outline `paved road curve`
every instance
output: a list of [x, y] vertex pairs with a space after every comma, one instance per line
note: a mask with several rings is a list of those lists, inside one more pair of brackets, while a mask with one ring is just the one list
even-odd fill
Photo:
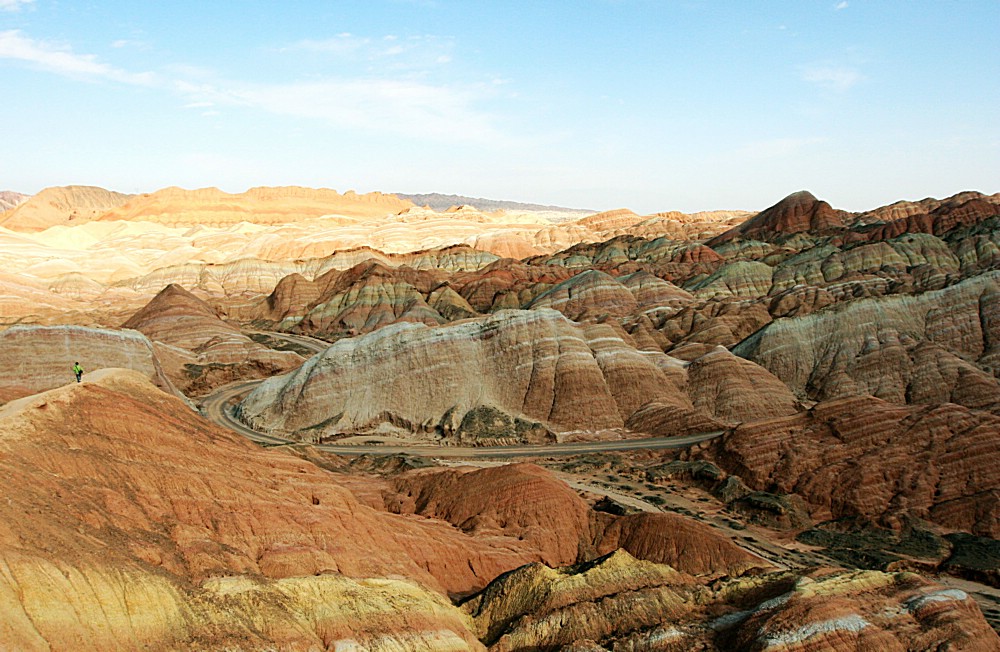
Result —
[[[610, 441], [563, 443], [544, 445], [525, 445], [482, 447], [457, 447], [426, 445], [395, 446], [391, 445], [347, 445], [325, 444], [316, 445], [317, 449], [341, 455], [354, 455], [373, 454], [384, 455], [403, 454], [428, 457], [491, 458], [564, 456], [606, 452], [651, 449], [685, 448], [693, 444], [720, 436], [724, 431], [714, 431], [681, 437], [663, 437]], [[233, 413], [235, 404], [238, 398], [247, 394], [263, 381], [255, 380], [234, 383], [220, 388], [202, 400], [202, 412], [212, 421], [265, 446], [285, 445], [299, 443], [291, 440], [255, 431], [237, 420]], [[269, 332], [267, 335], [301, 344], [317, 352], [323, 351], [329, 344], [312, 338]]]

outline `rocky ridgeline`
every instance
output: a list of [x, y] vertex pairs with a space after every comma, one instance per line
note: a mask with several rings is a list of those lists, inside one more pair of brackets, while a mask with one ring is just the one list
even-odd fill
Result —
[[266, 380], [238, 406], [244, 422], [264, 431], [277, 431], [308, 440], [318, 440], [344, 433], [398, 433], [459, 442], [498, 438], [537, 442], [553, 438], [554, 433], [578, 430], [595, 431], [650, 424], [647, 431], [668, 434], [765, 417], [793, 414], [798, 406], [785, 386], [763, 369], [720, 348], [689, 364], [657, 351], [640, 350], [608, 324], [577, 324], [551, 308], [527, 311], [502, 311], [489, 317], [433, 328], [418, 323], [396, 324], [361, 337], [340, 340], [290, 374]]
[[[298, 189], [259, 189], [235, 198], [212, 191], [167, 191], [133, 198], [79, 187], [37, 196], [0, 215], [0, 322], [18, 325], [0, 335], [0, 457], [7, 501], [0, 500], [0, 641], [19, 649], [181, 648], [598, 650], [683, 649], [1000, 649], [1000, 643], [967, 595], [900, 570], [920, 567], [996, 584], [1000, 478], [991, 464], [999, 452], [1000, 197], [969, 192], [848, 214], [802, 191], [757, 214], [640, 216], [623, 209], [565, 221], [457, 207], [445, 213], [394, 205], [390, 196], [323, 195]], [[782, 571], [706, 525], [677, 514], [596, 511], [553, 475], [535, 465], [452, 469], [367, 460], [375, 477], [309, 448], [267, 452], [205, 422], [182, 400], [230, 381], [276, 374], [238, 406], [246, 423], [311, 443], [361, 433], [470, 445], [725, 431], [672, 461], [654, 454], [635, 470], [647, 487], [668, 488], [682, 466], [732, 513], [753, 513], [846, 564], [875, 566], [888, 572]], [[246, 335], [253, 328], [329, 339], [328, 349], [310, 359], [269, 349]], [[87, 371], [82, 384], [73, 383], [69, 366], [78, 359]], [[101, 324], [102, 328], [38, 326], [49, 321]], [[326, 215], [325, 200], [349, 203]]]
[[0, 578], [0, 634], [5, 645], [21, 650], [140, 648], [261, 649], [303, 650], [355, 646], [373, 650], [525, 650], [572, 645], [576, 649], [661, 649], [665, 644], [706, 649], [833, 649], [844, 645], [893, 649], [996, 649], [1000, 640], [965, 593], [935, 585], [913, 574], [816, 570], [806, 574], [777, 571], [703, 524], [672, 514], [613, 515], [592, 510], [567, 486], [537, 466], [414, 470], [386, 479], [332, 472], [282, 451], [264, 450], [208, 423], [134, 371], [106, 369], [84, 382], [22, 399], [0, 410], [0, 466], [8, 483], [0, 509], [0, 555], [5, 571]]
[[936, 586], [911, 573], [813, 571], [809, 574], [777, 573], [726, 579], [707, 584], [664, 565], [640, 561], [621, 551], [580, 566], [556, 570], [535, 563], [502, 576], [462, 606], [474, 619], [477, 634], [492, 652], [547, 649], [584, 650], [842, 650], [867, 649], [894, 650], [937, 649], [940, 644], [968, 650], [994, 650], [997, 644], [996, 634], [981, 622], [977, 608], [964, 592]]
[[177, 285], [171, 284], [165, 288], [149, 303], [121, 326], [141, 332], [154, 342], [154, 349], [161, 364], [173, 383], [187, 395], [201, 395], [215, 387], [233, 381], [274, 375], [300, 366], [304, 359], [292, 351], [276, 351], [253, 341], [235, 326], [224, 321], [209, 305]]

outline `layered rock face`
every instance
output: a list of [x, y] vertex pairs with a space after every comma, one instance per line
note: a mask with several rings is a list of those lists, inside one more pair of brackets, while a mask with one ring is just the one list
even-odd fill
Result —
[[736, 238], [763, 240], [767, 241], [779, 236], [807, 232], [813, 234], [820, 234], [844, 227], [846, 214], [842, 211], [834, 210], [828, 203], [819, 200], [807, 191], [800, 191], [791, 195], [733, 229], [721, 234], [708, 242], [708, 246], [719, 245]]
[[802, 496], [810, 505], [817, 520], [855, 516], [896, 528], [904, 515], [988, 537], [1000, 538], [1000, 471], [994, 461], [1000, 453], [1000, 417], [952, 404], [929, 406], [896, 406], [871, 397], [855, 397], [823, 402], [804, 413], [742, 425], [711, 446], [707, 454], [754, 489]]
[[[242, 335], [236, 324], [340, 340], [297, 370], [262, 383], [239, 407], [248, 424], [311, 442], [367, 433], [473, 446], [728, 431], [721, 439], [686, 452], [678, 464], [712, 466], [730, 509], [744, 497], [795, 505], [783, 528], [830, 518], [903, 530], [915, 522], [941, 537], [1000, 537], [1000, 479], [991, 466], [1000, 441], [997, 331], [1000, 290], [1000, 197], [970, 193], [850, 214], [798, 192], [759, 214], [640, 216], [623, 209], [583, 217], [456, 207], [444, 213], [395, 205], [391, 195], [356, 196], [302, 189], [260, 189], [240, 195], [170, 189], [126, 201], [87, 191], [54, 208], [6, 211], [0, 229], [0, 322], [123, 323], [143, 332], [15, 327], [0, 333], [0, 401], [67, 384], [0, 408], [0, 466], [8, 488], [0, 507], [0, 640], [19, 649], [139, 648], [326, 649], [864, 649], [998, 649], [967, 597], [903, 573], [767, 572], [765, 562], [717, 531], [674, 513], [606, 514], [537, 466], [395, 469], [389, 478], [371, 478], [307, 446], [297, 456], [258, 449], [205, 423], [182, 403], [149, 387], [149, 381], [197, 395], [224, 381], [285, 371], [302, 359], [264, 349]], [[654, 467], [635, 482], [663, 489], [674, 480]], [[82, 384], [73, 383], [70, 367], [78, 359], [87, 371]], [[114, 363], [139, 374], [93, 372]], [[449, 601], [476, 594], [459, 609]]]
[[[427, 302], [438, 304], [444, 309], [448, 301], [440, 291], [432, 297], [432, 292], [438, 288], [444, 276], [427, 271], [417, 271], [406, 267], [391, 269], [377, 263], [363, 263], [342, 273], [332, 272], [316, 279], [313, 287], [317, 297], [303, 308], [304, 315], [296, 315], [294, 303], [282, 307], [284, 297], [294, 300], [298, 292], [275, 291], [271, 296], [275, 318], [281, 316], [280, 325], [298, 332], [335, 337], [369, 332], [390, 324], [400, 322], [415, 322], [433, 325], [444, 323], [446, 319]], [[466, 304], [456, 306], [468, 316], [477, 314]], [[294, 289], [298, 290], [304, 283], [297, 283]]]
[[202, 394], [219, 385], [236, 380], [268, 376], [295, 368], [303, 362], [303, 358], [294, 352], [273, 350], [254, 342], [235, 327], [225, 322], [203, 301], [176, 285], [168, 285], [149, 303], [123, 324], [123, 328], [133, 329], [141, 332], [155, 342], [154, 346], [167, 374], [176, 386], [188, 395]]
[[153, 344], [142, 334], [133, 330], [114, 330], [67, 326], [15, 326], [0, 332], [0, 403], [75, 382], [72, 369], [74, 363], [79, 362], [85, 371], [84, 378], [89, 379], [91, 373], [103, 368], [118, 367], [133, 369], [160, 387], [171, 392], [177, 391], [163, 370], [154, 350]]
[[557, 310], [571, 319], [582, 321], [589, 315], [606, 315], [623, 316], [632, 313], [639, 306], [636, 298], [626, 286], [604, 273], [594, 270], [589, 270], [573, 277], [557, 285], [534, 299], [527, 307], [531, 309], [540, 308], [549, 308]]
[[652, 513], [617, 516], [592, 510], [566, 485], [541, 468], [531, 464], [518, 464], [484, 469], [422, 469], [401, 474], [392, 483], [397, 494], [384, 494], [387, 507], [393, 512], [418, 514], [422, 516], [447, 521], [464, 532], [486, 539], [499, 536], [515, 537], [539, 552], [541, 561], [550, 565], [566, 564], [565, 560], [591, 559], [622, 548], [636, 557], [669, 565], [684, 572], [701, 576], [740, 575], [752, 569], [771, 567], [768, 562], [740, 548], [705, 525], [675, 514]]
[[462, 606], [473, 618], [478, 635], [491, 651], [554, 649], [593, 650], [831, 650], [864, 649], [896, 650], [954, 648], [972, 650], [996, 650], [1000, 640], [984, 621], [975, 604], [964, 592], [935, 585], [913, 574], [899, 573], [816, 571], [807, 575], [781, 573], [716, 582], [708, 586], [665, 565], [638, 561], [624, 552], [619, 552], [575, 568], [554, 569], [538, 564], [522, 567], [499, 578]]
[[[577, 325], [556, 311], [542, 309], [529, 311], [503, 311], [484, 319], [433, 328], [415, 324], [397, 324], [359, 338], [341, 340], [290, 375], [268, 379], [240, 404], [240, 417], [256, 428], [294, 433], [306, 439], [355, 432], [391, 432], [420, 433], [431, 438], [460, 436], [466, 417], [476, 409], [487, 408], [508, 416], [509, 429], [493, 433], [494, 439], [518, 439], [518, 422], [538, 423], [555, 432], [575, 430], [596, 431], [623, 427], [631, 415], [651, 401], [670, 406], [698, 422], [714, 416], [726, 421], [795, 413], [795, 398], [765, 371], [722, 351], [694, 366], [691, 374], [684, 363], [656, 351], [639, 351], [624, 341], [610, 325]], [[719, 375], [737, 367], [746, 370], [734, 376], [751, 382], [731, 383], [730, 389], [721, 389]], [[763, 384], [754, 388], [752, 378], [759, 378]]]
[[338, 641], [379, 649], [480, 649], [461, 618], [435, 590], [469, 591], [501, 572], [536, 558], [527, 545], [497, 549], [436, 523], [403, 518], [365, 506], [325, 471], [291, 456], [265, 452], [234, 435], [206, 423], [177, 400], [159, 392], [134, 372], [97, 373], [92, 381], [24, 399], [0, 411], [0, 465], [7, 480], [0, 533], [0, 555], [5, 572], [0, 584], [5, 644], [16, 640], [19, 649], [82, 649], [203, 646], [207, 648], [256, 649], [272, 645], [304, 650]]
[[740, 343], [733, 352], [768, 368], [800, 396], [818, 400], [868, 394], [899, 404], [955, 402], [968, 407], [996, 410], [1000, 407], [1000, 387], [995, 376], [1000, 366], [1000, 273], [993, 272], [972, 278], [945, 289], [916, 296], [873, 298], [847, 303], [797, 319], [775, 321]]
[[[268, 294], [282, 277], [296, 272], [312, 279], [331, 268], [345, 269], [370, 258], [393, 264], [423, 265], [427, 250], [464, 246], [474, 253], [442, 256], [441, 268], [459, 271], [478, 269], [501, 256], [519, 258], [555, 252], [582, 242], [595, 242], [622, 235], [693, 237], [704, 231], [717, 233], [733, 215], [662, 215], [637, 221], [602, 215], [587, 221], [577, 213], [560, 214], [549, 211], [502, 211], [489, 214], [468, 206], [439, 213], [381, 193], [362, 195], [310, 188], [255, 188], [241, 194], [229, 194], [215, 189], [187, 190], [172, 188], [133, 197], [88, 187], [48, 188], [2, 216], [0, 238], [16, 245], [0, 251], [0, 264], [11, 271], [58, 286], [77, 275], [97, 285], [86, 289], [86, 299], [109, 306], [131, 298], [133, 312], [164, 286], [175, 282], [189, 290], [200, 289], [215, 295], [237, 296], [246, 291]], [[121, 286], [150, 294], [135, 298], [108, 294]], [[58, 311], [46, 311], [42, 319], [58, 319]], [[336, 257], [334, 262], [309, 263], [306, 259], [321, 259]], [[393, 253], [407, 259], [390, 262]]]
[[[472, 594], [503, 573], [537, 560], [561, 566], [592, 559], [599, 551], [625, 543], [692, 572], [735, 574], [762, 563], [705, 526], [666, 514], [663, 524], [592, 512], [576, 494], [539, 467], [524, 465], [485, 469], [433, 469], [406, 473], [391, 481], [332, 473], [282, 451], [264, 450], [201, 419], [177, 399], [156, 390], [140, 373], [124, 370], [95, 372], [90, 380], [22, 399], [0, 409], [0, 468], [7, 479], [6, 500], [0, 502], [0, 607], [3, 642], [27, 650], [203, 647], [209, 649], [256, 649], [271, 646], [292, 650], [355, 645], [375, 650], [482, 649], [470, 619], [442, 596]], [[684, 552], [704, 548], [701, 557]]]

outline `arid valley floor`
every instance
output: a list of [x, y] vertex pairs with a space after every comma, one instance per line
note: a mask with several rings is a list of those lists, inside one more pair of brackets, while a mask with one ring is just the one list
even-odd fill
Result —
[[846, 212], [800, 190], [762, 211], [638, 214], [626, 209], [597, 212], [511, 204], [496, 211], [397, 195], [292, 187], [254, 188], [242, 194], [172, 188], [130, 196], [94, 187], [68, 186], [0, 197], [0, 650], [564, 650], [576, 652], [659, 650], [1000, 650], [1000, 196], [973, 192]]

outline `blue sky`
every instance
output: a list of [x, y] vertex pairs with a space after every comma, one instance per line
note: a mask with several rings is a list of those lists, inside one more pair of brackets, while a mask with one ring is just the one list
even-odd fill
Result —
[[130, 1], [0, 0], [0, 116], [4, 129], [0, 188], [32, 193], [50, 185], [87, 184], [132, 193], [176, 185], [188, 188], [215, 186], [234, 193], [259, 185], [298, 185], [387, 192], [439, 192], [599, 209], [628, 207], [639, 212], [767, 207], [793, 191], [807, 189], [841, 209], [860, 210], [900, 200], [949, 195], [964, 189], [1000, 192], [1000, 1], [848, 0], [807, 1], [643, 0], [456, 1], [440, 0]]

